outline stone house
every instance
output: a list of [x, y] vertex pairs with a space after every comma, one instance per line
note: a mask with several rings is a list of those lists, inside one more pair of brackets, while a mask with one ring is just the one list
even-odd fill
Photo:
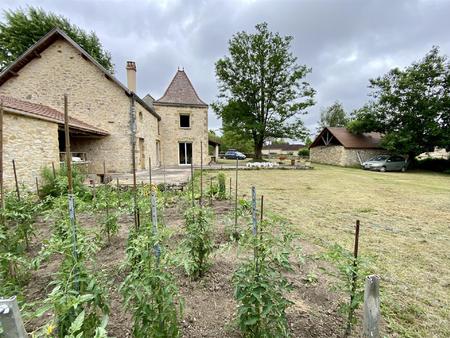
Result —
[[274, 144], [263, 146], [262, 150], [262, 154], [265, 155], [297, 155], [298, 151], [306, 146], [302, 144], [293, 144], [283, 143], [281, 144]]
[[311, 162], [335, 165], [344, 166], [359, 166], [361, 163], [374, 156], [387, 153], [380, 145], [381, 138], [381, 134], [377, 133], [368, 133], [357, 135], [350, 133], [346, 128], [336, 127], [327, 127], [322, 130], [309, 147], [310, 151], [310, 158]]
[[[205, 142], [205, 154], [207, 154], [207, 105], [199, 99], [192, 86], [186, 88], [186, 81], [191, 84], [184, 71], [177, 74], [166, 92], [169, 96], [154, 102], [149, 96], [142, 100], [136, 93], [136, 64], [131, 61], [127, 62], [127, 86], [124, 85], [61, 30], [54, 29], [42, 38], [0, 74], [0, 94], [5, 105], [4, 138], [4, 166], [5, 186], [12, 187], [10, 160], [15, 159], [20, 181], [28, 185], [33, 184], [43, 166], [59, 165], [65, 151], [64, 132], [60, 116], [64, 111], [64, 95], [67, 94], [69, 115], [73, 122], [70, 129], [71, 153], [87, 163], [89, 173], [102, 175], [104, 162], [108, 173], [126, 173], [132, 171], [132, 150], [134, 145], [137, 170], [148, 170], [148, 158], [152, 157], [152, 166], [160, 166], [163, 160], [167, 166], [185, 164], [178, 152], [182, 144], [193, 144], [190, 149], [195, 152], [194, 161], [200, 162], [199, 141]], [[190, 127], [175, 127], [175, 117], [182, 114], [190, 117]], [[193, 102], [189, 94], [193, 91], [199, 102]], [[76, 127], [77, 123], [85, 127], [82, 134]], [[190, 156], [188, 146], [184, 145], [186, 156]], [[47, 112], [40, 115], [35, 112]]]

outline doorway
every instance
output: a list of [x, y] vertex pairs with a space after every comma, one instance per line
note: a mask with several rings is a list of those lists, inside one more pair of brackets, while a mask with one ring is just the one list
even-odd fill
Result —
[[192, 158], [192, 143], [185, 142], [181, 142], [180, 144], [179, 142], [179, 163], [180, 165], [184, 165], [191, 164]]

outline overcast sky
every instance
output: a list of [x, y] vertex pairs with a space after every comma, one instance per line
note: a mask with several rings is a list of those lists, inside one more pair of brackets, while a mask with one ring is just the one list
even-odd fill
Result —
[[[368, 100], [368, 79], [385, 73], [395, 66], [403, 67], [422, 58], [433, 45], [439, 45], [443, 54], [450, 55], [450, 1], [442, 0], [272, 0], [220, 0], [216, 1], [172, 0], [82, 0], [74, 1], [48, 0], [30, 1], [1, 0], [0, 9], [12, 9], [33, 5], [66, 16], [73, 23], [86, 30], [95, 31], [106, 49], [111, 52], [116, 74], [119, 79], [126, 84], [125, 65], [126, 60], [134, 60], [137, 65], [137, 93], [142, 96], [149, 93], [156, 98], [160, 98], [178, 68], [183, 66], [201, 98], [209, 104], [217, 98], [217, 87], [214, 69], [215, 61], [227, 54], [228, 41], [234, 33], [243, 30], [253, 32], [255, 24], [266, 21], [270, 29], [294, 37], [292, 51], [300, 63], [305, 64], [312, 68], [312, 73], [306, 78], [317, 92], [316, 99], [317, 103], [303, 119], [307, 127], [314, 131], [321, 109], [339, 99], [348, 112], [360, 106]], [[220, 128], [221, 123], [210, 110], [209, 129]]]

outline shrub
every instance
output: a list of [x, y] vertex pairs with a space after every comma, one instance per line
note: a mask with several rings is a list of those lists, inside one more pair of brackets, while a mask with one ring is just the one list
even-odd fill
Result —
[[218, 199], [221, 200], [227, 199], [226, 184], [226, 178], [224, 173], [219, 173], [218, 176]]
[[309, 157], [310, 155], [310, 150], [307, 148], [303, 148], [298, 151], [298, 156], [303, 157]]
[[182, 244], [186, 254], [186, 258], [183, 263], [186, 273], [194, 278], [201, 278], [207, 269], [209, 264], [209, 257], [212, 252], [213, 248], [212, 217], [212, 209], [199, 207], [195, 206], [196, 207], [190, 207], [185, 213], [184, 218], [185, 216], [186, 237]]
[[[48, 197], [56, 197], [67, 194], [68, 190], [67, 168], [65, 166], [61, 166], [58, 170], [55, 171], [56, 176], [53, 175], [53, 171], [47, 167], [43, 168], [41, 173], [42, 179], [42, 183], [40, 189], [40, 194], [42, 198]], [[85, 176], [78, 167], [72, 165], [73, 190], [74, 194], [84, 197], [90, 194], [87, 188], [84, 184]]]
[[447, 160], [443, 159], [433, 159], [429, 158], [429, 159], [420, 160], [415, 163], [416, 168], [427, 170], [439, 172], [450, 172], [450, 159]]

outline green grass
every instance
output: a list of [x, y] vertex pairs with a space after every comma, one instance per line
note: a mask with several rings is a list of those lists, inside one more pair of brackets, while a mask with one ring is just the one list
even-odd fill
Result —
[[[287, 217], [308, 240], [325, 248], [335, 242], [352, 249], [354, 225], [357, 218], [361, 221], [360, 254], [373, 258], [372, 271], [381, 276], [382, 308], [383, 317], [387, 324], [389, 336], [420, 337], [450, 337], [450, 175], [424, 172], [390, 173], [369, 172], [358, 169], [316, 165], [314, 170], [290, 171], [273, 170], [240, 171], [240, 193], [248, 196], [252, 185], [256, 185], [258, 195], [265, 194], [265, 203], [269, 209]], [[230, 172], [225, 173], [234, 177]]]

